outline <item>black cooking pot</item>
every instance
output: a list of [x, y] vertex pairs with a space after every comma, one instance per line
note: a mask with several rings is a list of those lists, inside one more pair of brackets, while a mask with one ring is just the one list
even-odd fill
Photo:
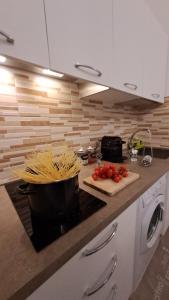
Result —
[[121, 137], [117, 136], [105, 136], [102, 138], [101, 145], [101, 151], [103, 160], [109, 161], [112, 162], [119, 163], [123, 162], [122, 147], [122, 145], [126, 142], [122, 140]]
[[32, 184], [28, 183], [22, 184], [18, 187], [18, 191], [24, 195], [28, 195], [29, 203], [32, 213], [38, 217], [50, 220], [58, 219], [58, 221], [62, 221], [68, 213], [76, 208], [78, 204], [78, 194], [79, 190], [78, 175], [73, 176], [75, 177], [69, 178], [64, 180], [46, 184]]

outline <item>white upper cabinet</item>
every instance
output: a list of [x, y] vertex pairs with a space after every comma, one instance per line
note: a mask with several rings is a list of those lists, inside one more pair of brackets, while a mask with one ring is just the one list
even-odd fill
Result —
[[6, 55], [39, 65], [49, 67], [48, 56], [48, 51], [46, 31], [45, 18], [43, 0], [4, 0], [0, 0], [0, 54]]
[[168, 38], [165, 32], [161, 28], [158, 22], [155, 18], [150, 9], [148, 5], [146, 5], [145, 10], [145, 17], [143, 21], [144, 38], [143, 57], [143, 97], [159, 102], [164, 102], [165, 84], [166, 77], [167, 61], [167, 52]]
[[138, 96], [159, 102], [163, 102], [166, 78], [167, 52], [167, 48], [168, 39], [155, 18], [145, 0], [109, 0], [105, 1], [99, 0], [86, 1], [76, 0], [69, 1], [63, 0], [0, 0], [0, 54], [16, 58], [57, 71], [103, 85]]
[[142, 92], [142, 58], [143, 36], [142, 24], [143, 20], [144, 12], [144, 2], [139, 0], [114, 0], [113, 11], [113, 63], [112, 67], [113, 79], [113, 87], [120, 90], [137, 95], [141, 96]]
[[45, 0], [45, 5], [47, 24], [51, 69], [58, 71], [101, 84], [111, 86], [112, 82], [112, 27], [113, 1], [109, 0], [105, 1], [101, 0], [84, 0], [86, 1], [76, 0], [69, 1], [63, 0]]

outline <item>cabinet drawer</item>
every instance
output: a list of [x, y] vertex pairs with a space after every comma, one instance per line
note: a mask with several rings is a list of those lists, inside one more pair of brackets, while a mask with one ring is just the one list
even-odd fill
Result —
[[[64, 265], [38, 289], [27, 299], [30, 300], [54, 300], [58, 299], [67, 300], [78, 300], [82, 299], [99, 300], [127, 300], [132, 290], [134, 253], [135, 233], [136, 211], [137, 203], [134, 203], [115, 220], [108, 226], [95, 238]], [[115, 297], [112, 296], [117, 292]]]
[[73, 300], [88, 299], [92, 300], [96, 299], [101, 300], [105, 298], [105, 300], [109, 293], [111, 297], [114, 292], [112, 281], [115, 275], [118, 264], [118, 259], [115, 248], [116, 240], [116, 235], [118, 231], [118, 226], [116, 221], [114, 221], [97, 236], [64, 265], [37, 290], [27, 299], [32, 300], [47, 300], [45, 299], [55, 300], [58, 295], [61, 300]]
[[116, 254], [112, 253], [111, 256], [106, 257], [101, 261], [97, 261], [97, 264], [93, 263], [89, 268], [89, 264], [83, 265], [77, 261], [77, 257], [74, 257], [60, 269], [51, 277], [38, 289], [27, 299], [29, 300], [54, 300], [58, 299], [67, 300], [75, 300], [86, 299], [95, 300], [93, 299], [102, 300], [109, 296], [108, 295], [114, 293], [111, 290], [116, 280], [116, 275], [118, 263]]

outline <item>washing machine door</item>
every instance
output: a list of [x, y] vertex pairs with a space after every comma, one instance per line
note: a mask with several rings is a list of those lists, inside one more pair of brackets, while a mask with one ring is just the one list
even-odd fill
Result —
[[159, 240], [160, 235], [162, 230], [163, 221], [164, 207], [164, 195], [160, 194], [154, 200], [150, 202], [150, 204], [146, 210], [146, 212], [144, 217], [142, 221], [141, 234], [141, 245], [140, 250], [141, 248], [141, 253], [148, 251], [151, 248], [156, 245], [156, 244]]

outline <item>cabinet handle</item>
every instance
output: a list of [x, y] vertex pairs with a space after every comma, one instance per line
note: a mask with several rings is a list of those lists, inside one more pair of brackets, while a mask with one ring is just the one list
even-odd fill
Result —
[[11, 44], [14, 44], [14, 39], [9, 36], [9, 35], [2, 31], [0, 31], [0, 35], [4, 36], [5, 37], [7, 42]]
[[90, 296], [92, 295], [102, 288], [110, 279], [116, 268], [117, 264], [117, 255], [114, 255], [104, 272], [103, 274], [93, 286], [88, 288], [87, 289], [85, 292], [85, 296]]
[[112, 300], [115, 300], [115, 298], [117, 294], [117, 286], [118, 285], [114, 284], [111, 289], [112, 291]]
[[94, 248], [90, 249], [85, 249], [82, 254], [84, 256], [88, 256], [93, 254], [105, 247], [112, 239], [115, 235], [117, 230], [118, 224], [119, 223], [115, 222], [112, 227], [111, 231], [108, 236], [102, 243], [102, 241], [100, 242], [99, 240], [98, 244], [96, 244]]
[[131, 90], [135, 90], [139, 87], [137, 85], [130, 83], [124, 83], [124, 86]]
[[97, 69], [96, 69], [91, 66], [83, 64], [76, 63], [74, 66], [75, 66], [75, 68], [81, 69], [83, 70], [81, 71], [86, 71], [82, 69], [87, 69], [94, 71], [96, 74], [96, 76], [100, 77], [102, 74], [102, 72]]
[[158, 99], [160, 96], [161, 95], [157, 93], [153, 93], [152, 96], [153, 98]]

